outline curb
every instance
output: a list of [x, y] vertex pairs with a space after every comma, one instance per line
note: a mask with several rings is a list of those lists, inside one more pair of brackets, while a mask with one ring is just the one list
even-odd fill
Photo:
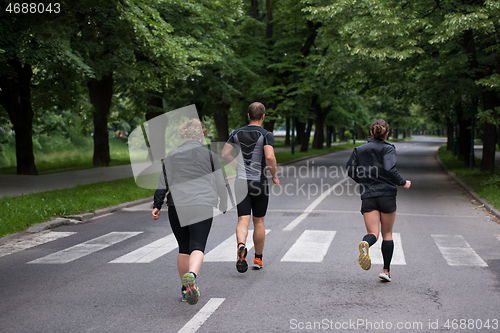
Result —
[[471, 187], [464, 183], [462, 180], [446, 167], [446, 166], [440, 159], [438, 155], [438, 153], [435, 154], [436, 158], [439, 163], [446, 173], [451, 177], [461, 186], [476, 200], [481, 203], [488, 212], [493, 215], [497, 218], [500, 219], [500, 211], [496, 209], [493, 205], [489, 204], [486, 200], [480, 197], [478, 193], [474, 191]]
[[48, 229], [52, 229], [58, 227], [62, 225], [67, 225], [80, 224], [88, 222], [92, 219], [106, 214], [121, 210], [121, 209], [139, 205], [144, 203], [151, 202], [153, 197], [149, 197], [147, 198], [141, 199], [131, 202], [123, 203], [115, 206], [99, 209], [92, 213], [84, 213], [75, 215], [71, 215], [61, 218], [56, 218], [53, 220], [36, 224], [30, 227], [26, 231], [29, 233], [37, 233]]

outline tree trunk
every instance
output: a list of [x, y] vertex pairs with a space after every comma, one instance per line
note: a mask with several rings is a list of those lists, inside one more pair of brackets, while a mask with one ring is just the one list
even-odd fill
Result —
[[392, 138], [394, 139], [398, 139], [399, 133], [399, 132], [398, 128], [394, 128], [396, 129], [393, 129], [392, 134]]
[[302, 141], [306, 127], [306, 124], [302, 122], [297, 119], [296, 122], [296, 142], [294, 142], [298, 145], [300, 145]]
[[332, 136], [332, 142], [336, 142], [337, 140], [337, 133], [335, 127], [332, 126], [331, 128]]
[[157, 95], [150, 91], [151, 96], [148, 100], [148, 110], [145, 115], [145, 118], [148, 123], [148, 138], [151, 149], [153, 153], [153, 158], [157, 160], [159, 158], [164, 158], [168, 152], [166, 150], [166, 142], [165, 135], [167, 124], [165, 121], [149, 121], [155, 118], [164, 114], [163, 109], [163, 101], [161, 97]]
[[287, 146], [291, 146], [290, 145], [291, 140], [290, 142], [291, 134], [290, 136], [291, 128], [291, 121], [290, 117], [286, 117], [286, 122], [285, 120], [286, 128], [285, 145]]
[[266, 28], [266, 39], [271, 39], [273, 36], [273, 17], [271, 5], [270, 0], [266, 0], [267, 19], [268, 19], [267, 25]]
[[311, 133], [313, 123], [313, 119], [309, 117], [306, 130], [303, 134], [301, 142], [301, 145], [300, 152], [307, 152], [308, 150], [309, 145], [309, 141]]
[[[485, 123], [483, 144], [482, 159], [480, 169], [486, 172], [494, 173], [495, 169], [495, 161], [497, 126], [493, 124], [486, 121]], [[482, 92], [483, 106], [483, 110], [493, 110], [500, 105], [500, 100], [494, 91], [484, 90], [484, 87]]]
[[496, 145], [497, 125], [486, 122], [485, 124], [484, 133], [483, 147], [482, 158], [480, 169], [483, 171], [493, 173], [495, 172], [495, 159]]
[[497, 128], [497, 143], [499, 150], [500, 148], [500, 128]]
[[327, 126], [326, 129], [327, 134], [326, 135], [326, 147], [329, 148], [331, 147], [332, 139], [331, 141], [332, 135], [332, 126]]
[[214, 122], [217, 130], [218, 142], [226, 142], [229, 138], [228, 113], [224, 111], [230, 107], [228, 106], [226, 107], [228, 108], [224, 108], [220, 111], [215, 112], [214, 115]]
[[458, 150], [459, 158], [463, 160], [468, 168], [470, 161], [471, 136], [471, 131], [467, 128], [470, 127], [470, 120], [464, 120], [460, 119], [458, 123], [459, 129], [458, 146]]
[[31, 79], [33, 74], [31, 66], [27, 64], [22, 65], [19, 61], [8, 61], [16, 75], [14, 77], [5, 75], [0, 77], [0, 103], [6, 110], [13, 125], [16, 137], [16, 152], [17, 174], [34, 175], [38, 174], [35, 164], [33, 149], [32, 132], [32, 126], [34, 114], [31, 103], [31, 92], [30, 87]]
[[339, 140], [340, 142], [344, 142], [346, 141], [345, 134], [345, 129], [343, 126], [341, 129], [340, 127], [339, 136]]
[[315, 125], [315, 131], [312, 146], [313, 149], [323, 149], [323, 144], [325, 140], [324, 131], [324, 124], [327, 112], [326, 110], [323, 110], [317, 101], [318, 97], [317, 95], [314, 95], [313, 100], [313, 105], [315, 112], [315, 116], [316, 116], [314, 121]]
[[96, 166], [105, 167], [109, 166], [110, 160], [109, 141], [108, 120], [113, 92], [113, 74], [102, 76], [101, 80], [94, 79], [90, 79], [87, 84], [89, 91], [90, 100], [94, 108], [93, 118], [94, 130], [94, 146], [93, 165]]
[[450, 119], [447, 119], [447, 150], [452, 151], [453, 149], [453, 124]]
[[258, 0], [252, 0], [252, 6], [253, 14], [255, 18], [258, 18], [259, 14], [258, 5]]
[[271, 119], [271, 120], [264, 122], [263, 127], [265, 129], [270, 132], [273, 132], [274, 130], [274, 126], [276, 121], [275, 119]]
[[365, 139], [364, 136], [363, 128], [360, 126], [358, 126], [357, 131], [357, 140], [363, 140]]

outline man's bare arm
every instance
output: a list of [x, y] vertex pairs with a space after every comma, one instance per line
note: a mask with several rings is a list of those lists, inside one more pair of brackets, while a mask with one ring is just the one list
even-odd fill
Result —
[[272, 146], [270, 145], [265, 145], [264, 147], [264, 151], [266, 162], [266, 164], [271, 174], [274, 185], [278, 185], [279, 184], [279, 180], [277, 174], [277, 162], [274, 154], [274, 150]]

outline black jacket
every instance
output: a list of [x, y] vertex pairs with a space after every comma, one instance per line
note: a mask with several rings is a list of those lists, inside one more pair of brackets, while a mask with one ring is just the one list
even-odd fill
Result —
[[159, 184], [154, 196], [154, 202], [153, 207], [161, 209], [165, 195], [170, 188], [170, 190], [167, 196], [167, 206], [174, 206], [174, 197], [175, 199], [175, 206], [183, 206], [202, 205], [216, 207], [219, 203], [219, 209], [225, 212], [227, 209], [227, 193], [223, 174], [215, 154], [203, 146], [196, 140], [188, 140], [179, 147], [171, 151], [164, 160], [164, 167], [165, 173], [160, 174]]
[[368, 143], [355, 148], [351, 156], [346, 165], [348, 174], [353, 180], [362, 185], [360, 190], [362, 199], [373, 197], [388, 196], [397, 196], [397, 186], [402, 186], [406, 184], [406, 180], [400, 175], [396, 168], [397, 159], [395, 146], [384, 141], [373, 139], [368, 139]]

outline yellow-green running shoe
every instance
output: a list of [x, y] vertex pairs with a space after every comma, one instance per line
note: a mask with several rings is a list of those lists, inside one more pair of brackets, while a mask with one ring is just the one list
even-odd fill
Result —
[[183, 286], [186, 288], [185, 295], [186, 302], [191, 305], [197, 304], [200, 294], [198, 287], [196, 286], [195, 277], [193, 273], [187, 273], [185, 274], [184, 274], [182, 279], [183, 283]]
[[368, 242], [364, 241], [363, 241], [359, 243], [359, 252], [360, 252], [358, 261], [362, 269], [367, 270], [371, 269], [371, 260], [369, 254], [369, 246]]

